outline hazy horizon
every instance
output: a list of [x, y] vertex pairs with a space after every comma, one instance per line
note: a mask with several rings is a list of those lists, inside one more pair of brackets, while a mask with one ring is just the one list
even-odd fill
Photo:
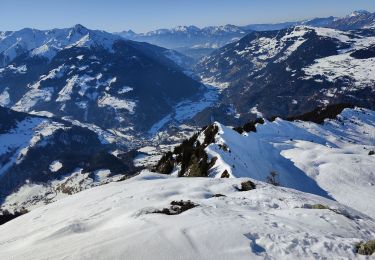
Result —
[[117, 32], [127, 30], [132, 30], [139, 33], [159, 29], [193, 25], [201, 28], [207, 26], [231, 24], [240, 25], [286, 22], [332, 16], [344, 16], [356, 10], [365, 10], [375, 12], [375, 3], [371, 0], [358, 0], [354, 1], [344, 0], [332, 0], [328, 2], [323, 0], [307, 0], [302, 2], [297, 0], [287, 0], [283, 1], [273, 0], [262, 1], [258, 0], [234, 0], [229, 2], [224, 0], [212, 0], [200, 1], [196, 0], [184, 1], [167, 0], [159, 1], [145, 0], [131, 1], [109, 0], [105, 1], [91, 0], [80, 0], [73, 3], [69, 1], [58, 1], [36, 0], [32, 1], [22, 0], [3, 0], [2, 5], [3, 12], [0, 18], [0, 31], [11, 31], [26, 28], [46, 29], [71, 27], [76, 24], [80, 24], [91, 29], [105, 30], [111, 32]]

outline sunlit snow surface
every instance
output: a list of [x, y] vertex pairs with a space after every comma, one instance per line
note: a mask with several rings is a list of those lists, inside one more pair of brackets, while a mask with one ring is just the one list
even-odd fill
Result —
[[[289, 189], [276, 187], [262, 183], [257, 183], [257, 189], [241, 193], [234, 188], [244, 180], [238, 179], [185, 178], [176, 178], [146, 172], [127, 181], [110, 184], [88, 190], [35, 210], [0, 227], [0, 259], [7, 259], [242, 259], [247, 259], [354, 258], [353, 245], [360, 240], [368, 240], [375, 235], [375, 223], [365, 216], [330, 200]], [[150, 214], [153, 210], [168, 207], [171, 200], [190, 200], [200, 205], [179, 215], [171, 216], [160, 214]], [[329, 209], [308, 209], [315, 204], [324, 204], [354, 218], [351, 219]], [[218, 198], [211, 195], [220, 193], [227, 196]]]
[[[280, 185], [334, 199], [369, 215], [375, 218], [375, 156], [368, 155], [370, 151], [375, 151], [375, 112], [363, 109], [345, 109], [341, 114], [338, 120], [327, 120], [324, 125], [306, 122], [291, 122], [278, 119], [274, 122], [267, 122], [263, 125], [258, 125], [256, 134], [252, 132], [246, 135], [241, 135], [229, 128], [219, 124], [219, 133], [216, 137], [216, 142], [205, 148], [210, 157], [219, 157], [211, 171], [211, 177], [219, 177], [226, 169], [232, 177], [251, 177], [264, 182], [272, 170], [279, 174]], [[224, 151], [218, 144], [225, 144], [231, 152]]]

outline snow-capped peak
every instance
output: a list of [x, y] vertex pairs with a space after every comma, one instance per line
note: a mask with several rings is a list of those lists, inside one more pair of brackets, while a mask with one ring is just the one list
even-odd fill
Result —
[[110, 50], [114, 41], [121, 38], [120, 37], [103, 31], [95, 30], [91, 30], [79, 24], [78, 24], [70, 28], [46, 30], [40, 30], [25, 28], [17, 31], [1, 33], [0, 42], [0, 54], [4, 55], [4, 60], [0, 60], [0, 65], [5, 65], [10, 62], [21, 53], [32, 51], [32, 55], [44, 56], [50, 60], [58, 51], [68, 47], [75, 46], [84, 47], [101, 46]]
[[222, 33], [240, 33], [245, 32], [239, 27], [234, 25], [228, 24], [227, 25], [219, 26], [209, 26], [202, 29], [202, 31], [204, 31], [207, 33], [213, 34]]
[[75, 36], [81, 37], [86, 35], [89, 34], [90, 30], [80, 24], [76, 24], [76, 25], [72, 27], [69, 31], [69, 33], [67, 39], [70, 39], [74, 37]]
[[357, 10], [353, 12], [348, 16], [351, 17], [356, 17], [361, 15], [365, 15], [372, 14], [366, 10]]
[[177, 32], [192, 32], [199, 31], [199, 28], [195, 26], [178, 26], [174, 28], [173, 27], [172, 31]]
[[84, 31], [88, 31], [90, 29], [88, 29], [84, 26], [80, 24], [77, 24], [73, 26], [73, 29], [77, 31], [82, 31], [80, 32]]
[[[208, 35], [212, 34], [213, 35], [225, 33], [241, 33], [244, 31], [239, 27], [234, 25], [228, 24], [227, 25], [219, 26], [209, 26], [201, 28], [192, 25], [188, 26], [179, 26], [169, 29], [160, 29], [153, 31], [148, 32], [144, 34], [138, 34], [141, 36], [151, 36], [155, 35], [172, 34], [178, 33], [187, 34], [203, 34]], [[125, 38], [126, 36], [127, 35], [132, 36], [136, 33], [128, 31], [125, 31], [121, 33]]]

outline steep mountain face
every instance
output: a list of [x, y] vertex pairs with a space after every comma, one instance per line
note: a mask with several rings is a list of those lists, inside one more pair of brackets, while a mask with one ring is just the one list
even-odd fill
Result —
[[[322, 124], [318, 124], [306, 121], [293, 121], [283, 120], [279, 118], [272, 122], [265, 120], [260, 120], [250, 128], [247, 124], [241, 131], [215, 123], [175, 148], [172, 152], [165, 154], [154, 169], [158, 172], [189, 177], [235, 178], [247, 177], [298, 190], [337, 200], [341, 203], [374, 217], [375, 213], [375, 207], [369, 206], [369, 202], [364, 199], [364, 195], [375, 199], [375, 113], [369, 110], [358, 108], [354, 109], [344, 109], [336, 118], [325, 120]], [[320, 113], [326, 113], [321, 111], [316, 111], [301, 118], [320, 121]]]
[[216, 109], [207, 110], [196, 118], [204, 123], [208, 123], [212, 117], [227, 124], [235, 125], [239, 123], [243, 123], [261, 113], [266, 117], [277, 115], [286, 116], [307, 112], [319, 106], [335, 103], [350, 103], [371, 108], [375, 108], [374, 93], [374, 59], [375, 31], [370, 29], [345, 32], [331, 29], [301, 26], [279, 31], [261, 32], [251, 32], [239, 41], [228, 45], [218, 50], [211, 55], [202, 59], [196, 66], [196, 72], [200, 74], [204, 81], [223, 88], [221, 102]]
[[171, 29], [161, 29], [145, 33], [137, 34], [132, 31], [126, 31], [118, 33], [118, 35], [131, 40], [148, 42], [157, 45], [170, 49], [175, 49], [186, 55], [194, 58], [198, 58], [208, 54], [217, 48], [221, 47], [226, 44], [237, 40], [245, 35], [246, 31], [237, 26], [231, 25], [226, 25], [224, 26], [215, 26], [205, 27], [201, 29], [195, 26], [181, 26]]
[[[59, 184], [61, 193], [70, 194], [86, 188], [96, 183], [100, 183], [96, 175], [104, 171], [106, 173], [103, 179], [117, 175], [121, 176], [134, 174], [136, 170], [133, 164], [131, 154], [118, 158], [110, 153], [116, 148], [110, 133], [97, 133], [87, 128], [82, 127], [63, 120], [41, 117], [13, 111], [6, 108], [0, 107], [0, 185], [0, 204], [3, 204], [7, 196], [24, 186], [31, 186], [37, 184], [46, 189], [55, 184]], [[27, 200], [34, 200], [34, 203], [41, 202], [24, 193], [14, 204], [20, 205]], [[54, 194], [51, 190], [43, 199], [51, 200]], [[74, 189], [69, 184], [74, 178], [76, 180]]]
[[[175, 105], [184, 100], [199, 98], [203, 86], [199, 83], [184, 74], [182, 66], [187, 62], [183, 57], [175, 52], [145, 43], [139, 43], [121, 40], [119, 36], [99, 31], [93, 31], [81, 26], [76, 26], [71, 29], [40, 31], [26, 29], [16, 32], [3, 34], [0, 43], [6, 63], [0, 70], [0, 104], [22, 112], [36, 112], [45, 111], [54, 116], [96, 125], [102, 128], [113, 128], [123, 132], [129, 131], [133, 134], [148, 131], [151, 126], [173, 110]], [[16, 49], [20, 49], [16, 56], [12, 54]], [[10, 44], [13, 39], [17, 39], [15, 44]], [[30, 41], [30, 37], [35, 40]]]

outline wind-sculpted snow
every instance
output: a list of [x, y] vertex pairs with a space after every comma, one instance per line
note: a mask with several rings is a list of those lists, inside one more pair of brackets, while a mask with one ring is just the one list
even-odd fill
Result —
[[[368, 240], [375, 235], [375, 223], [366, 216], [333, 201], [309, 194], [257, 182], [254, 190], [242, 192], [236, 189], [244, 179], [178, 178], [145, 172], [127, 181], [114, 183], [84, 191], [26, 214], [0, 226], [0, 258], [5, 259], [166, 259], [283, 259], [317, 258], [338, 259], [355, 258], [354, 244], [362, 240]], [[179, 214], [171, 216], [153, 212], [169, 207], [171, 201], [189, 200], [197, 206]]]
[[277, 172], [279, 185], [288, 187], [334, 199], [369, 215], [375, 218], [375, 157], [370, 153], [375, 150], [375, 113], [369, 110], [361, 109], [345, 109], [335, 120], [328, 120], [322, 125], [301, 121], [293, 122], [277, 119], [273, 122], [266, 121], [263, 125], [258, 124], [255, 132], [241, 135], [229, 128], [217, 123], [220, 129], [214, 143], [205, 148], [210, 158], [217, 157], [216, 164], [210, 169], [210, 176], [220, 178], [223, 172], [227, 171], [231, 177], [249, 177], [266, 182], [271, 172]]

